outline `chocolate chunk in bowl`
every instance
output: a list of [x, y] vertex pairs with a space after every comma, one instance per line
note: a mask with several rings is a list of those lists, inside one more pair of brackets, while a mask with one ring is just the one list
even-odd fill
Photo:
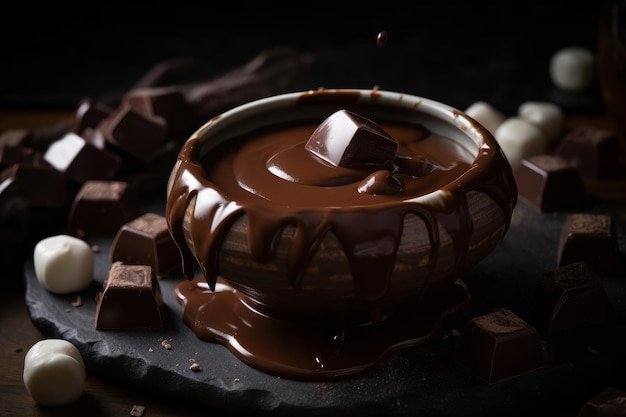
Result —
[[[170, 231], [182, 254], [185, 280], [176, 287], [176, 295], [183, 308], [183, 319], [200, 339], [224, 343], [239, 359], [265, 372], [293, 379], [327, 380], [353, 376], [373, 368], [392, 352], [421, 345], [439, 334], [445, 321], [466, 308], [470, 296], [462, 280], [462, 273], [488, 255], [507, 232], [518, 193], [511, 169], [492, 135], [462, 112], [429, 99], [379, 90], [319, 90], [275, 96], [245, 104], [212, 119], [191, 136], [182, 148], [168, 183], [166, 214]], [[320, 123], [341, 108], [375, 122], [399, 144], [394, 161], [386, 170], [402, 185], [382, 193], [358, 191], [364, 180], [381, 169], [379, 164], [345, 167], [331, 165], [306, 150], [304, 146]], [[195, 277], [195, 260], [203, 276]]]

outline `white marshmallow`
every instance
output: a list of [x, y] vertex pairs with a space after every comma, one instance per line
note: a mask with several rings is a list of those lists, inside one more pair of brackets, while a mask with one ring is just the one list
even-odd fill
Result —
[[553, 55], [550, 61], [550, 76], [554, 84], [561, 89], [571, 91], [581, 91], [588, 90], [592, 85], [594, 80], [595, 74], [594, 68], [595, 66], [593, 53], [586, 48], [574, 46], [560, 49]]
[[57, 235], [40, 240], [34, 248], [34, 269], [38, 280], [45, 288], [54, 293], [61, 294], [66, 294], [80, 291], [88, 287], [92, 283], [94, 267], [94, 257], [93, 252], [88, 244], [82, 240], [68, 235]]
[[554, 103], [548, 102], [529, 101], [521, 104], [518, 109], [518, 116], [527, 121], [533, 124], [542, 130], [549, 142], [552, 142], [560, 138], [564, 127], [564, 113], [560, 107]]
[[70, 342], [60, 339], [45, 339], [34, 344], [27, 353], [24, 361], [23, 380], [28, 392], [36, 403], [47, 406], [66, 405], [75, 401], [83, 394], [86, 375], [86, 371], [83, 359], [77, 348]]
[[505, 119], [507, 117], [497, 109], [488, 103], [483, 101], [477, 101], [470, 105], [465, 111], [466, 114], [474, 119], [484, 127], [493, 135], [497, 128]]
[[544, 153], [547, 149], [547, 140], [544, 134], [538, 127], [519, 117], [509, 117], [498, 127], [494, 135], [511, 166], [515, 168], [522, 160], [534, 155]]

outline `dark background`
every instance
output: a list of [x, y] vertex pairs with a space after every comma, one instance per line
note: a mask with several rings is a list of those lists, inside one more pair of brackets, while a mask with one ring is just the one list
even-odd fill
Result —
[[[485, 100], [507, 112], [513, 112], [521, 102], [528, 100], [549, 100], [561, 105], [568, 111], [603, 111], [597, 89], [584, 93], [567, 93], [554, 88], [549, 77], [549, 59], [558, 49], [568, 46], [583, 46], [595, 51], [600, 0], [585, 0], [574, 2], [555, 2], [546, 0], [525, 2], [452, 1], [406, 2], [403, 7], [383, 1], [367, 8], [363, 2], [349, 5], [288, 3], [280, 8], [268, 3], [256, 3], [253, 8], [240, 4], [217, 7], [210, 3], [196, 3], [192, 6], [179, 2], [147, 5], [106, 3], [91, 3], [65, 10], [61, 6], [16, 5], [16, 10], [4, 12], [0, 41], [2, 49], [0, 69], [0, 110], [11, 108], [70, 108], [84, 97], [98, 98], [113, 91], [125, 91], [160, 60], [191, 56], [209, 74], [217, 76], [248, 61], [263, 49], [279, 46], [291, 46], [315, 56], [315, 66], [296, 89], [335, 88], [370, 88], [377, 85], [386, 90], [396, 90], [442, 101], [459, 108], [465, 108], [474, 101]], [[390, 34], [386, 48], [376, 47], [376, 34], [383, 30]]]

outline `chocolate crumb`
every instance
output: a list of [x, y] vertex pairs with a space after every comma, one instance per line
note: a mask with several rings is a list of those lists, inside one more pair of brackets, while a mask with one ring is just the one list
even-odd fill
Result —
[[23, 351], [23, 348], [19, 347], [21, 348], [16, 348], [15, 351], [17, 353], [19, 353]]
[[189, 368], [190, 370], [196, 372], [200, 371], [200, 365], [197, 363], [195, 362], [191, 364]]
[[133, 405], [133, 406], [130, 412], [130, 416], [133, 417], [142, 417], [145, 411], [145, 406], [137, 405]]
[[82, 299], [80, 295], [78, 293], [76, 296], [76, 299], [70, 304], [74, 307], [78, 307], [82, 306]]

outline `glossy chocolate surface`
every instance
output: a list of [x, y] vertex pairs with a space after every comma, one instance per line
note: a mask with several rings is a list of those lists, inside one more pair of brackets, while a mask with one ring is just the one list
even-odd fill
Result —
[[[420, 123], [377, 121], [398, 143], [398, 152], [387, 177], [394, 177], [402, 186], [389, 188], [386, 193], [362, 192], [362, 182], [376, 171], [333, 166], [307, 151], [304, 145], [324, 117], [297, 123], [279, 124], [230, 139], [202, 155], [202, 142], [194, 136], [184, 146], [170, 180], [166, 213], [172, 235], [182, 251], [184, 276], [193, 280], [193, 259], [197, 259], [209, 289], [217, 289], [218, 276], [243, 295], [239, 297], [215, 295], [184, 282], [177, 295], [184, 306], [185, 319], [198, 334], [217, 333], [229, 316], [222, 314], [196, 316], [208, 300], [222, 300], [218, 311], [241, 308], [250, 309], [257, 318], [235, 333], [236, 342], [260, 340], [260, 333], [278, 335], [281, 331], [272, 324], [278, 316], [301, 322], [312, 321], [331, 326], [326, 340], [338, 340], [334, 353], [351, 344], [346, 328], [357, 324], [399, 333], [411, 347], [434, 331], [430, 328], [451, 311], [458, 311], [467, 301], [466, 296], [454, 296], [456, 306], [428, 298], [432, 294], [453, 294], [460, 274], [494, 246], [469, 253], [472, 244], [487, 240], [474, 234], [474, 191], [485, 193], [498, 211], [492, 236], [501, 237], [506, 232], [515, 200], [515, 187], [510, 168], [497, 148], [486, 142], [474, 143], [474, 149], [429, 130]], [[372, 366], [371, 358], [358, 366], [349, 365], [344, 354], [327, 374], [318, 359], [328, 347], [323, 342], [316, 352], [292, 365], [282, 376], [334, 378], [359, 372]], [[428, 250], [408, 261], [406, 271], [400, 253], [403, 229], [415, 217]], [[297, 105], [304, 107], [323, 102], [349, 103], [358, 98], [358, 92], [322, 92], [302, 94]], [[419, 331], [391, 323], [405, 322], [400, 312], [408, 306], [417, 312], [429, 305], [427, 330]], [[374, 351], [369, 357], [378, 358], [403, 343], [389, 343], [389, 336], [376, 343], [376, 337], [362, 349]], [[245, 352], [236, 352], [258, 368], [268, 368], [253, 342]], [[229, 245], [247, 244], [251, 260], [233, 261], [226, 250]], [[274, 337], [273, 351], [283, 353], [295, 347], [288, 337]], [[244, 218], [246, 239], [232, 244], [228, 236]], [[239, 264], [255, 263], [256, 274], [243, 274]], [[326, 249], [328, 235], [334, 235], [336, 248]], [[325, 256], [333, 258], [330, 263], [318, 260]], [[270, 332], [257, 330], [263, 326], [274, 329]], [[442, 242], [449, 237], [448, 249]], [[445, 268], [436, 263], [445, 260]], [[369, 96], [375, 104], [377, 95]]]

